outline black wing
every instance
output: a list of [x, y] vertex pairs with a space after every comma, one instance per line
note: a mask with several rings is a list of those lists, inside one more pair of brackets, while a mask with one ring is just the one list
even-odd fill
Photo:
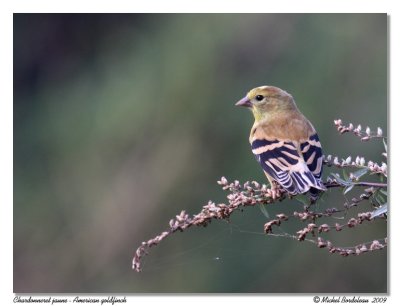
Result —
[[[299, 152], [295, 144], [292, 142], [277, 140], [257, 139], [252, 142], [252, 149], [253, 153], [265, 172], [281, 185], [286, 190], [291, 194], [305, 193], [312, 187], [319, 189], [325, 189], [320, 180], [319, 177], [314, 176], [313, 172], [309, 169], [308, 165], [303, 157]], [[315, 170], [319, 167], [315, 167]], [[310, 159], [312, 154], [311, 152]]]

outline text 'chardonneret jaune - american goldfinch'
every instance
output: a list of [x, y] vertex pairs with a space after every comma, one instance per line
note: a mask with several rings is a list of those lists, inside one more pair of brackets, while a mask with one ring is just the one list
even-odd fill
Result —
[[295, 195], [310, 192], [311, 199], [316, 199], [320, 190], [327, 190], [321, 181], [323, 157], [321, 145], [317, 134], [313, 126], [305, 116], [298, 109], [292, 96], [282, 89], [272, 86], [262, 86], [250, 90], [245, 97], [236, 103], [236, 105], [250, 108], [254, 116], [255, 120], [249, 136], [252, 151], [263, 170], [271, 185], [274, 198], [278, 189], [277, 183], [291, 195]]

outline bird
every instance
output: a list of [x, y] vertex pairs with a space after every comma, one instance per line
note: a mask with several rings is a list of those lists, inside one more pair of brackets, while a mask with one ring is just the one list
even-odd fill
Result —
[[274, 199], [280, 194], [279, 186], [291, 196], [308, 193], [310, 197], [311, 202], [315, 202], [321, 192], [326, 190], [321, 178], [322, 174], [323, 153], [317, 132], [309, 120], [299, 110], [291, 94], [275, 86], [261, 86], [252, 89], [241, 99], [235, 105], [249, 108], [252, 112], [255, 120], [250, 132], [249, 140], [253, 154], [263, 170], [271, 186], [272, 195]]

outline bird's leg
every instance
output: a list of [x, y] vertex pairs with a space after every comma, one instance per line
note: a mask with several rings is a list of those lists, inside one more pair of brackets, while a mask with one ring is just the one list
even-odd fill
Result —
[[280, 196], [279, 187], [278, 183], [271, 177], [269, 176], [267, 172], [264, 171], [265, 174], [270, 184], [271, 190], [271, 196], [273, 200], [275, 200]]
[[274, 181], [271, 181], [271, 189], [272, 199], [275, 200], [280, 196], [279, 187], [279, 186], [276, 181], [272, 180]]

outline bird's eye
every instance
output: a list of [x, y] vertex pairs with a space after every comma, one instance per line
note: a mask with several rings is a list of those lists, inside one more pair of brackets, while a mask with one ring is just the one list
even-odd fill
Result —
[[257, 101], [262, 101], [264, 98], [264, 96], [260, 95], [258, 95], [255, 97]]

